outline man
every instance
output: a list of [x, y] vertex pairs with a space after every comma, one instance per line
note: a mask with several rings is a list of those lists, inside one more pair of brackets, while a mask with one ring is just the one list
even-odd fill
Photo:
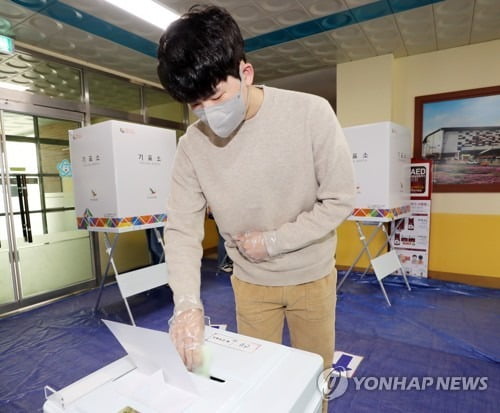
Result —
[[200, 120], [190, 126], [180, 140], [173, 169], [171, 192], [168, 203], [166, 233], [166, 258], [169, 268], [169, 283], [174, 293], [175, 310], [170, 332], [177, 348], [189, 370], [201, 364], [201, 346], [203, 342], [203, 308], [200, 298], [200, 268], [205, 210], [209, 204], [235, 268], [231, 279], [235, 296], [238, 333], [280, 343], [285, 316], [293, 346], [322, 355], [327, 368], [333, 360], [336, 275], [333, 258], [336, 245], [335, 230], [351, 212], [355, 193], [351, 155], [336, 116], [326, 100], [312, 95], [253, 85], [254, 71], [252, 65], [246, 61], [242, 36], [236, 23], [226, 10], [216, 7], [196, 6], [167, 28], [160, 41], [158, 73], [163, 86], [177, 100], [188, 104]]

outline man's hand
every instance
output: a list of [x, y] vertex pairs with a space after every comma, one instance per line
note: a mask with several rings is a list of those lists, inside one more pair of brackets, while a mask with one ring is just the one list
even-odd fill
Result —
[[169, 322], [170, 326], [169, 333], [174, 344], [188, 370], [193, 371], [200, 367], [203, 361], [202, 347], [204, 343], [204, 318], [202, 309], [190, 309], [174, 315]]
[[[235, 240], [239, 251], [244, 256], [250, 261], [256, 263], [264, 261], [270, 258], [269, 250], [268, 245], [269, 240], [266, 240], [265, 233], [258, 231], [251, 231], [236, 235], [233, 239]], [[275, 240], [275, 237], [271, 239]]]

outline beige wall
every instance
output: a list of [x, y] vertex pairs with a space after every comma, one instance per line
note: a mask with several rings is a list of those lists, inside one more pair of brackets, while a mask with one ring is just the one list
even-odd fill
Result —
[[[414, 113], [414, 100], [416, 96], [500, 85], [500, 40], [401, 58], [382, 56], [339, 65], [337, 80], [337, 111], [341, 125], [346, 126], [390, 120], [408, 127], [413, 133]], [[500, 261], [498, 257], [500, 250], [500, 193], [434, 193], [432, 199], [430, 262], [430, 272], [459, 274], [500, 278]], [[353, 250], [359, 242], [348, 222], [340, 231], [340, 246], [337, 255], [339, 265], [350, 265]]]
[[337, 72], [337, 114], [339, 119], [344, 127], [391, 120], [392, 115], [393, 73], [394, 60], [391, 54], [369, 59], [338, 65]]

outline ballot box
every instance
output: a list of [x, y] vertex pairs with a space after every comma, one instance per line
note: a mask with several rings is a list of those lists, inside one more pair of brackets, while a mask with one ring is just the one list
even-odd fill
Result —
[[410, 215], [410, 169], [411, 151], [410, 132], [408, 128], [393, 122], [386, 121], [375, 123], [349, 127], [343, 129], [345, 135], [352, 154], [356, 183], [356, 197], [353, 214], [350, 219], [362, 220], [391, 220]]
[[43, 413], [59, 413], [138, 412], [142, 413], [185, 412], [195, 413], [232, 412], [287, 412], [304, 413], [321, 412], [322, 398], [317, 383], [323, 368], [323, 361], [319, 355], [210, 327], [205, 330], [205, 355], [210, 361], [204, 374], [194, 374], [186, 370], [167, 333], [109, 321], [104, 321], [129, 354], [60, 390], [46, 388], [46, 401], [43, 406]]
[[110, 228], [140, 226], [166, 221], [166, 201], [169, 191], [170, 173], [176, 148], [176, 131], [145, 125], [113, 120], [103, 122], [69, 131], [69, 138], [77, 223], [79, 229], [106, 231]]

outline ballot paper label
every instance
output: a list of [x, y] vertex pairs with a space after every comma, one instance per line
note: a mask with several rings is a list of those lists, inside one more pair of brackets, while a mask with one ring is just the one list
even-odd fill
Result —
[[215, 333], [206, 339], [206, 341], [212, 343], [220, 345], [234, 349], [246, 352], [251, 353], [259, 349], [262, 345], [240, 338], [236, 338], [221, 334], [222, 333]]

